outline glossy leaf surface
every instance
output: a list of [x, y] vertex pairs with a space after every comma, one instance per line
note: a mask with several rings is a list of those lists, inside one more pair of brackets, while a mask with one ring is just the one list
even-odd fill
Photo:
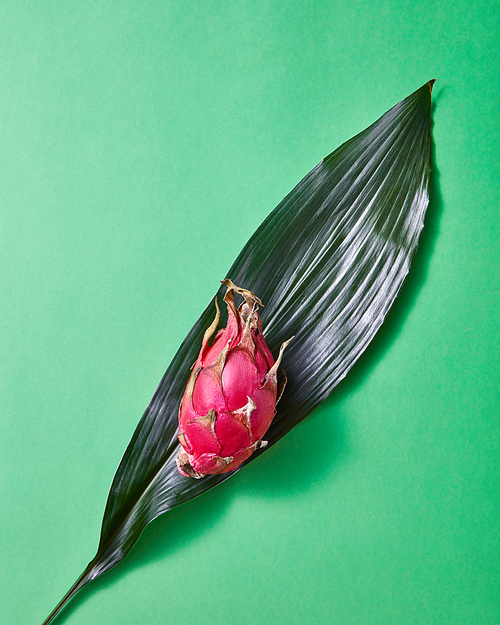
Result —
[[[431, 81], [387, 112], [379, 120], [321, 161], [290, 193], [255, 232], [227, 274], [235, 283], [255, 293], [265, 304], [261, 314], [266, 341], [275, 355], [281, 343], [295, 334], [283, 362], [289, 380], [275, 418], [267, 434], [268, 446], [253, 454], [246, 464], [263, 453], [325, 400], [364, 351], [385, 318], [406, 277], [419, 240], [428, 203], [431, 139]], [[177, 440], [179, 404], [205, 331], [213, 319], [214, 305], [211, 301], [184, 341], [160, 383], [129, 444], [115, 476], [107, 502], [97, 555], [45, 623], [49, 622], [76, 591], [117, 564], [128, 553], [147, 524], [160, 515], [219, 484], [232, 474], [215, 475], [196, 480], [179, 475], [175, 460], [180, 447]], [[221, 302], [224, 286], [217, 294]]]

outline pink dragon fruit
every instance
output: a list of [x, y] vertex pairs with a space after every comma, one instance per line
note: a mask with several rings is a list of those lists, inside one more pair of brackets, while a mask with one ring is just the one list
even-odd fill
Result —
[[[268, 444], [263, 438], [273, 419], [278, 398], [277, 372], [285, 348], [291, 339], [282, 344], [276, 363], [262, 335], [262, 327], [257, 304], [263, 304], [254, 294], [233, 284], [231, 280], [227, 279], [222, 282], [227, 288], [224, 300], [227, 304], [228, 318], [227, 327], [218, 332], [211, 347], [209, 341], [219, 324], [220, 312], [216, 298], [216, 317], [205, 333], [200, 352], [180, 405], [178, 437], [181, 447], [177, 460], [178, 470], [186, 477], [200, 478], [207, 474], [225, 473], [236, 469], [256, 450]], [[235, 304], [235, 292], [245, 299], [237, 310]], [[280, 390], [281, 397], [287, 377]]]

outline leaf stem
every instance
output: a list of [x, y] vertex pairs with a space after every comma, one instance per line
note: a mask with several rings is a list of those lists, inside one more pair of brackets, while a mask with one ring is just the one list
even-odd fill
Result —
[[43, 625], [49, 625], [61, 610], [69, 601], [82, 587], [88, 583], [87, 575], [89, 571], [90, 565], [89, 565], [80, 576], [53, 610], [52, 611], [42, 624]]

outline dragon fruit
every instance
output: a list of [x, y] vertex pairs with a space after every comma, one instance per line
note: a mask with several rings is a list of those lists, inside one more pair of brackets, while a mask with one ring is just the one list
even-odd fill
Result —
[[[227, 326], [216, 334], [213, 344], [208, 344], [220, 321], [220, 309], [215, 298], [216, 314], [214, 321], [205, 332], [200, 352], [180, 405], [178, 437], [181, 447], [177, 460], [178, 470], [186, 477], [200, 478], [208, 474], [226, 473], [239, 467], [254, 451], [267, 445], [267, 441], [262, 439], [273, 420], [276, 404], [284, 389], [286, 375], [278, 393], [277, 372], [285, 349], [291, 339], [283, 343], [276, 363], [264, 339], [258, 309], [262, 302], [250, 291], [238, 287], [228, 279], [221, 282], [228, 288], [224, 297], [228, 312]], [[235, 292], [243, 297], [243, 301], [237, 310], [235, 304]]]

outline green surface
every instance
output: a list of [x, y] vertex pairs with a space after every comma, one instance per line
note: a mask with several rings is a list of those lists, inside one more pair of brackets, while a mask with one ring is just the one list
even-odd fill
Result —
[[497, 624], [500, 619], [499, 556], [499, 279], [498, 14], [492, 2], [407, 3], [130, 2], [3, 2], [0, 7], [0, 296], [1, 300], [0, 491], [0, 601], [4, 623], [39, 625], [94, 555], [107, 492], [124, 449], [165, 368], [246, 240], [275, 205], [321, 158], [431, 78], [435, 78], [435, 174], [427, 222], [414, 267], [393, 312], [365, 356], [328, 401], [272, 449], [227, 483], [152, 523], [126, 560], [78, 594], [56, 623], [119, 625], [142, 623], [236, 624], [335, 623], [340, 625]]

